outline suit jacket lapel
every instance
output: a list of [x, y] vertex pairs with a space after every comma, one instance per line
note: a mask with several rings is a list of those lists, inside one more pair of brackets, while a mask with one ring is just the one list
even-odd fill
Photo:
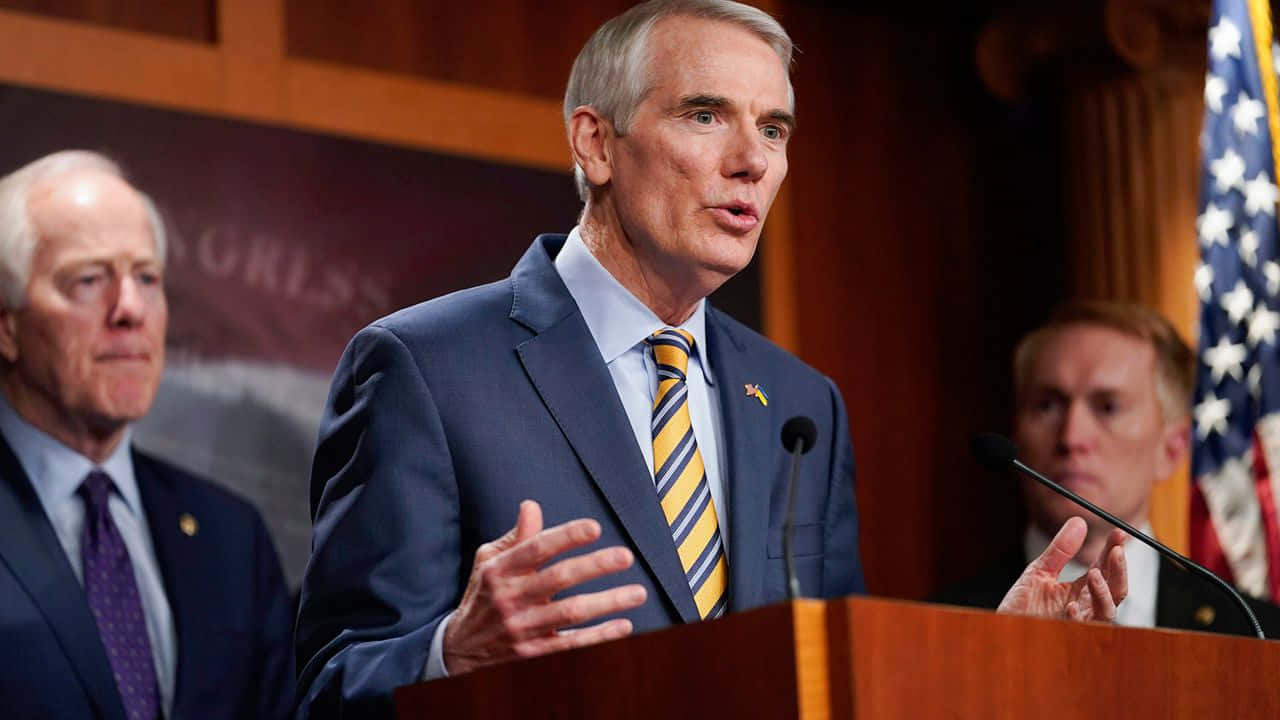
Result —
[[177, 637], [177, 651], [173, 708], [173, 717], [184, 717], [189, 710], [182, 705], [183, 689], [192, 683], [188, 676], [192, 671], [193, 623], [198, 621], [199, 598], [192, 595], [193, 583], [184, 581], [185, 574], [191, 572], [193, 553], [191, 543], [195, 540], [181, 532], [179, 520], [182, 510], [181, 499], [172, 483], [155, 471], [152, 461], [134, 450], [133, 456], [136, 478], [171, 612]]
[[768, 469], [774, 467], [780, 443], [773, 429], [780, 427], [781, 421], [773, 418], [772, 410], [746, 394], [743, 387], [745, 383], [762, 383], [769, 387], [769, 378], [761, 376], [761, 368], [752, 366], [740, 341], [718, 311], [707, 307], [708, 352], [720, 402], [724, 440], [727, 445], [728, 468], [722, 471], [722, 481], [728, 490], [730, 530], [729, 534], [730, 610], [759, 606], [763, 594], [771, 488], [776, 479], [770, 476]]
[[77, 580], [30, 481], [6, 441], [0, 438], [0, 557], [23, 586], [44, 615], [51, 630], [76, 671], [80, 681], [103, 717], [124, 719], [124, 710], [96, 624], [89, 610], [82, 587]]
[[564, 239], [541, 235], [511, 274], [515, 297], [510, 317], [538, 333], [515, 349], [536, 390], [586, 470], [618, 518], [638, 554], [683, 620], [690, 623], [699, 617], [666, 522], [655, 496], [653, 481], [638, 447], [609, 373], [598, 352], [590, 332], [550, 261]]

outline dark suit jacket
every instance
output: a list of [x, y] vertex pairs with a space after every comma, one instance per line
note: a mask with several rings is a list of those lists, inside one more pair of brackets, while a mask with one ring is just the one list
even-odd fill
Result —
[[[177, 634], [177, 661], [173, 718], [276, 718], [288, 716], [293, 687], [289, 600], [275, 550], [255, 509], [226, 491], [135, 450], [132, 461]], [[108, 659], [81, 587], [29, 480], [8, 444], [0, 437], [0, 646], [0, 705], [6, 718], [126, 718]], [[182, 532], [178, 519], [188, 513], [198, 522], [193, 536]]]
[[[575, 592], [597, 591], [624, 583], [639, 583], [649, 590], [646, 604], [626, 614], [639, 632], [696, 620], [696, 610], [646, 465], [605, 364], [573, 299], [552, 264], [565, 236], [540, 236], [505, 281], [449, 295], [396, 313], [362, 330], [349, 344], [334, 377], [312, 474], [313, 552], [303, 583], [298, 629], [300, 717], [389, 714], [392, 689], [420, 680], [437, 623], [459, 602], [477, 547], [512, 528], [521, 499], [541, 502], [547, 527], [580, 517], [596, 518], [604, 530], [599, 546], [628, 545], [638, 558], [629, 571], [580, 586]], [[852, 455], [843, 403], [833, 383], [760, 336], [712, 308], [707, 311], [707, 350], [715, 375], [729, 460], [724, 476], [728, 493], [730, 610], [737, 611], [786, 599], [781, 539], [788, 461], [780, 446], [780, 426], [793, 415], [807, 414], [819, 427], [817, 444], [806, 456], [797, 490], [795, 553], [802, 589], [813, 596], [837, 596], [865, 590], [858, 555]], [[746, 382], [764, 385], [768, 407], [744, 391]]]
[[[1251, 625], [1238, 608], [1223, 592], [1162, 559], [1157, 576], [1156, 623], [1159, 627], [1251, 636], [1255, 635]], [[994, 609], [1030, 561], [1020, 552], [1010, 554], [973, 580], [949, 589], [932, 598], [935, 602]], [[1268, 638], [1280, 638], [1280, 607], [1244, 596], [1257, 618]]]

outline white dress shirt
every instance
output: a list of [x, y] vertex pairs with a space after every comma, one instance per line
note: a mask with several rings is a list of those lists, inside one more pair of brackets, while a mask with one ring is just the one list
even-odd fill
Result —
[[78, 494], [79, 487], [92, 470], [101, 470], [111, 478], [117, 491], [109, 497], [108, 510], [128, 551], [138, 589], [153, 657], [162, 709], [166, 717], [171, 714], [175, 681], [177, 640], [174, 624], [136, 479], [130, 449], [131, 432], [127, 429], [117, 448], [101, 465], [97, 464], [26, 422], [0, 394], [0, 430], [30, 480], [78, 581], [83, 585], [81, 540], [86, 512], [84, 501]]
[[[1156, 624], [1156, 610], [1158, 586], [1159, 558], [1158, 551], [1131, 537], [1123, 546], [1125, 557], [1128, 585], [1128, 594], [1117, 609], [1116, 623], [1123, 626], [1153, 628]], [[1036, 558], [1048, 548], [1051, 539], [1033, 525], [1029, 525], [1024, 537], [1024, 551], [1028, 560]], [[1059, 581], [1068, 582], [1076, 580], [1087, 572], [1088, 567], [1071, 559], [1059, 575]], [[1137, 526], [1145, 534], [1151, 535], [1150, 523]]]
[[[652, 475], [654, 471], [651, 426], [652, 408], [658, 385], [656, 366], [651, 349], [644, 340], [652, 334], [669, 326], [611, 275], [589, 251], [575, 226], [553, 262], [557, 271], [580, 311], [598, 350], [609, 371], [639, 448]], [[695, 340], [686, 375], [689, 409], [695, 440], [702, 457], [727, 561], [732, 562], [728, 554], [729, 536], [727, 484], [723, 482], [720, 470], [727, 465], [719, 399], [714, 390], [715, 381], [706, 351], [705, 298], [689, 318], [676, 328], [689, 332]], [[442, 653], [444, 632], [452, 613], [436, 627], [423, 678], [430, 679], [447, 676]]]

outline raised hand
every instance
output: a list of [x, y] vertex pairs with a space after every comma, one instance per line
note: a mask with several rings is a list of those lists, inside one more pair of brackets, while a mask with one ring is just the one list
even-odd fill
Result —
[[1112, 531], [1102, 552], [1087, 572], [1073, 582], [1059, 582], [1057, 578], [1063, 568], [1082, 547], [1087, 533], [1085, 521], [1073, 516], [1064, 524], [1046, 550], [1027, 567], [1005, 596], [997, 610], [1002, 612], [1085, 621], [1114, 621], [1117, 607], [1127, 594], [1127, 573], [1122, 545], [1128, 537], [1122, 530]]
[[566, 628], [642, 605], [646, 598], [645, 587], [636, 584], [554, 600], [553, 595], [582, 583], [629, 568], [635, 560], [629, 548], [612, 546], [543, 566], [560, 554], [598, 541], [602, 530], [595, 520], [578, 519], [544, 530], [541, 507], [530, 499], [521, 503], [516, 525], [507, 534], [478, 548], [466, 590], [443, 636], [443, 653], [448, 673], [459, 674], [486, 665], [517, 658], [531, 657], [628, 636], [632, 631], [630, 620], [616, 619], [571, 631]]

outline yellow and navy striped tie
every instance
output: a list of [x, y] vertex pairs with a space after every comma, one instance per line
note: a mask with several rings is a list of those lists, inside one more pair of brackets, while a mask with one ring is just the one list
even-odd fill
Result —
[[692, 335], [682, 330], [668, 328], [652, 334], [647, 341], [652, 348], [657, 369], [658, 387], [654, 402], [651, 426], [653, 441], [656, 490], [700, 615], [703, 619], [721, 617], [727, 608], [727, 563], [702, 458], [694, 436], [689, 412], [686, 373], [693, 342]]

